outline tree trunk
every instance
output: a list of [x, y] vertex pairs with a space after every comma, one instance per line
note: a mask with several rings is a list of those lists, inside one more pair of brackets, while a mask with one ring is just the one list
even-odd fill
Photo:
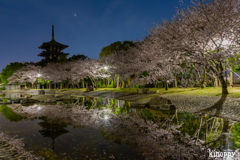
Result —
[[98, 87], [98, 81], [96, 79], [96, 83], [95, 88], [97, 91]]
[[165, 82], [165, 90], [168, 90], [168, 83], [166, 79]]
[[56, 83], [54, 83], [54, 89], [56, 89]]
[[118, 104], [118, 108], [120, 108], [120, 100], [117, 100]]
[[222, 94], [228, 94], [227, 85], [227, 83], [226, 83], [222, 74], [220, 74], [219, 79], [220, 83], [221, 81], [222, 90]]
[[177, 88], [177, 76], [175, 74], [175, 88]]
[[119, 88], [119, 77], [117, 77], [117, 88]]
[[221, 86], [222, 86], [221, 82], [222, 81], [218, 80], [218, 85]]
[[202, 81], [200, 81], [200, 87], [201, 89], [205, 88], [205, 83], [204, 85], [206, 78], [206, 71], [204, 69], [204, 72], [202, 76]]
[[232, 87], [233, 83], [233, 72], [231, 66], [230, 68], [230, 84]]
[[221, 119], [223, 127], [222, 128], [222, 132], [220, 136], [220, 145], [224, 148], [222, 149], [226, 149], [224, 150], [228, 149], [229, 139], [227, 135], [229, 134], [229, 120], [225, 119]]
[[219, 79], [215, 78], [215, 87], [216, 87], [220, 86], [218, 84], [218, 80]]
[[207, 143], [208, 139], [208, 133], [207, 135], [208, 131], [208, 126], [207, 117], [205, 115], [205, 143]]

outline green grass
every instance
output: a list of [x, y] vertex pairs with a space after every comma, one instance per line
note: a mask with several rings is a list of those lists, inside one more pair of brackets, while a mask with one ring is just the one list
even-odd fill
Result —
[[[221, 96], [222, 91], [221, 87], [215, 87], [217, 88], [211, 87], [207, 87], [203, 89], [198, 88], [200, 87], [196, 87], [194, 88], [169, 88], [167, 91], [163, 88], [151, 88], [148, 90], [153, 91], [158, 91], [157, 95], [158, 94], [162, 94], [181, 95], [187, 95], [192, 96], [190, 95], [203, 96], [208, 96], [212, 97], [217, 96]], [[130, 93], [137, 92], [137, 88], [132, 88], [131, 90], [128, 88], [98, 88], [97, 90], [93, 89], [96, 91], [102, 91], [121, 92], [126, 92]], [[240, 98], [240, 87], [234, 87], [232, 88], [228, 88], [229, 93], [227, 97]], [[71, 91], [86, 91], [86, 88], [76, 89], [64, 89], [66, 88], [60, 90]], [[7, 90], [3, 91], [4, 92]], [[15, 90], [18, 91], [20, 90]], [[53, 88], [52, 90], [54, 90]], [[12, 89], [11, 91], [13, 91]]]
[[[201, 89], [198, 87], [193, 88], [169, 88], [167, 91], [163, 88], [151, 88], [148, 90], [153, 91], [158, 91], [157, 95], [158, 94], [162, 94], [181, 95], [187, 95], [192, 96], [190, 95], [203, 96], [210, 96], [212, 97], [217, 96], [221, 96], [222, 94], [222, 88], [220, 87], [207, 87], [203, 89]], [[137, 88], [132, 88], [130, 91], [129, 88], [101, 88], [96, 91], [98, 91], [105, 90], [115, 92], [129, 92], [129, 93], [133, 92], [137, 92]], [[240, 98], [240, 87], [234, 87], [232, 88], [228, 88], [228, 92], [229, 92], [228, 96], [231, 97], [236, 98]]]

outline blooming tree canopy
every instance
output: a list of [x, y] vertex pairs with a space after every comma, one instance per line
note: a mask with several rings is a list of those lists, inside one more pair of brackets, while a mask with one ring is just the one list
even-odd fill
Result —
[[[175, 17], [170, 21], [165, 21], [157, 25], [152, 29], [150, 31], [152, 38], [153, 36], [155, 45], [160, 47], [164, 53], [171, 53], [171, 56], [181, 57], [185, 61], [187, 65], [198, 64], [205, 67], [215, 73], [222, 85], [222, 94], [228, 94], [226, 80], [225, 81], [223, 72], [227, 62], [227, 59], [234, 59], [238, 56], [239, 46], [239, 34], [240, 28], [238, 27], [240, 22], [240, 14], [239, 16], [240, 2], [237, 0], [214, 0], [208, 3], [202, 0], [197, 0], [192, 2], [191, 8], [183, 9], [185, 8], [180, 9]], [[234, 62], [238, 63], [238, 60]]]

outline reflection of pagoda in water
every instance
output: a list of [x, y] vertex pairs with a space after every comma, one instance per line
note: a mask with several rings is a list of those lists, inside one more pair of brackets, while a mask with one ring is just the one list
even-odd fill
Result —
[[62, 123], [58, 123], [54, 122], [43, 121], [38, 123], [43, 129], [38, 132], [45, 137], [48, 137], [52, 139], [52, 150], [54, 150], [55, 146], [55, 139], [60, 136], [64, 134], [70, 132], [67, 130], [63, 128], [67, 127], [67, 124]]

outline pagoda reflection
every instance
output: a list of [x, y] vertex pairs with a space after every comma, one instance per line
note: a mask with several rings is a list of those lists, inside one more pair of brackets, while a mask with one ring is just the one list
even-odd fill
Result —
[[44, 137], [48, 137], [51, 138], [52, 142], [52, 150], [56, 149], [55, 148], [55, 142], [56, 138], [64, 134], [69, 133], [69, 131], [65, 129], [67, 126], [67, 124], [65, 123], [59, 123], [57, 122], [44, 120], [43, 122], [39, 122], [38, 124], [44, 129], [40, 130], [39, 129], [39, 133]]

